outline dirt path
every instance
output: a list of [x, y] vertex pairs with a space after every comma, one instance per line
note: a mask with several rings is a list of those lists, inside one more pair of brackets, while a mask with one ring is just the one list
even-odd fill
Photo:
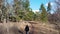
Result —
[[[25, 28], [25, 26], [28, 24], [29, 25], [29, 29], [30, 29], [29, 34], [59, 34], [59, 31], [53, 28], [55, 28], [55, 25], [52, 24], [45, 24], [45, 23], [35, 23], [35, 22], [19, 22], [19, 23], [15, 23], [15, 22], [13, 23], [13, 22], [10, 22], [10, 23], [3, 23], [4, 24], [0, 23], [0, 29], [2, 29], [1, 27], [3, 27], [3, 31], [6, 30], [5, 34], [20, 34], [22, 33], [25, 34], [24, 28]], [[0, 32], [1, 33], [1, 31]], [[3, 32], [4, 33], [4, 32]], [[19, 33], [20, 32], [20, 33]]]

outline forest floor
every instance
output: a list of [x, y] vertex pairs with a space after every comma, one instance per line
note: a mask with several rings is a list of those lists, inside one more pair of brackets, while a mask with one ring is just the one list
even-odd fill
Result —
[[24, 30], [26, 25], [30, 26], [29, 27], [29, 34], [59, 34], [59, 31], [56, 29], [54, 28], [57, 27], [53, 24], [46, 23], [42, 23], [33, 21], [21, 21], [19, 22], [12, 22], [4, 23], [0, 23], [0, 34], [25, 34], [25, 30]]

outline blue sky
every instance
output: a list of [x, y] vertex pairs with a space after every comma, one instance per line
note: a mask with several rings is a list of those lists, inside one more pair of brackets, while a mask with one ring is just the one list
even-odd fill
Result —
[[[30, 8], [32, 8], [32, 10], [39, 10], [41, 4], [43, 3], [45, 7], [47, 6], [48, 2], [51, 2], [51, 5], [53, 5], [53, 1], [55, 0], [30, 0]], [[12, 0], [7, 1], [10, 3], [11, 3]]]
[[53, 2], [53, 0], [30, 0], [30, 6], [32, 9], [33, 10], [39, 10], [41, 4], [43, 3], [45, 5], [49, 2]]

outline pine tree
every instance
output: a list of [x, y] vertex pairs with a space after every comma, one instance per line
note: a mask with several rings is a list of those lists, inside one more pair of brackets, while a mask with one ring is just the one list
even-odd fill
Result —
[[29, 0], [14, 0], [14, 7], [16, 16], [21, 17], [19, 18], [23, 20], [25, 17], [27, 19], [25, 16], [29, 13], [30, 9], [29, 5], [30, 7]]
[[49, 1], [47, 9], [48, 13], [50, 13], [51, 9], [51, 5]]
[[47, 12], [43, 4], [41, 4], [41, 9], [40, 7], [41, 11], [40, 17], [41, 21], [47, 21]]
[[29, 7], [30, 9], [29, 5], [30, 7], [29, 0], [25, 0], [24, 5], [25, 10], [29, 11]]

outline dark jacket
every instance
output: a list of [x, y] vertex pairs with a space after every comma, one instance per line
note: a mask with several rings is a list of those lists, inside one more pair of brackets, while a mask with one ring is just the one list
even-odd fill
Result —
[[26, 25], [25, 30], [27, 33], [29, 31], [29, 27], [30, 26]]

